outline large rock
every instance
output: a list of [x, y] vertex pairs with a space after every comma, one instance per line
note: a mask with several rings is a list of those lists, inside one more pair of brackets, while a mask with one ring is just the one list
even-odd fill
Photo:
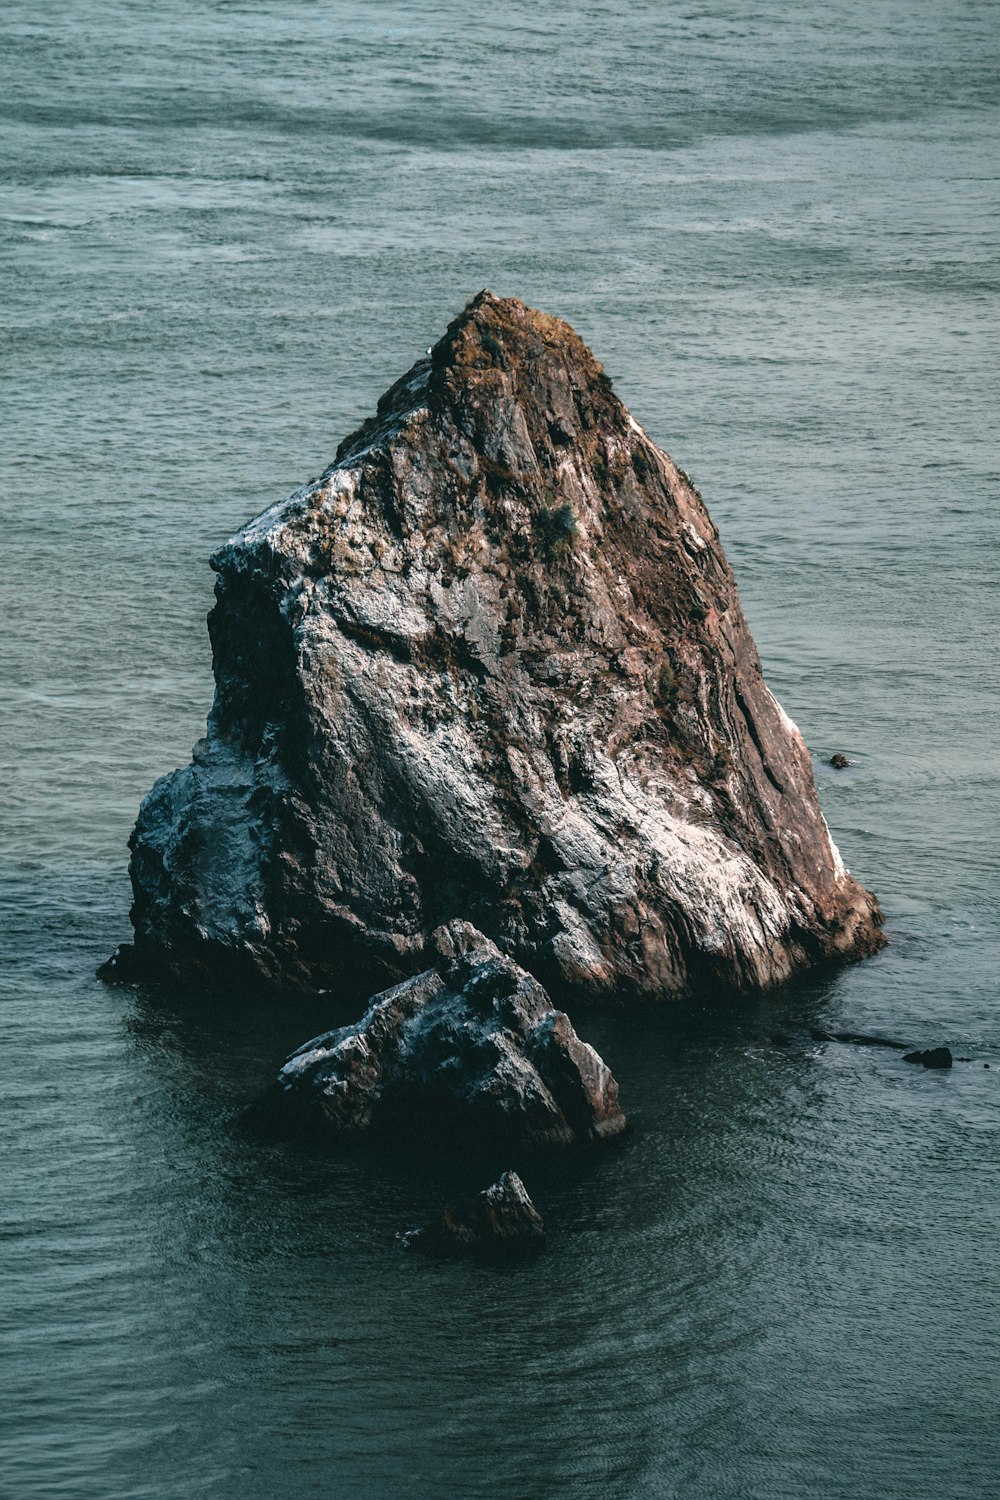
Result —
[[594, 1049], [579, 1039], [565, 1014], [555, 1010], [542, 986], [467, 922], [456, 921], [434, 933], [435, 966], [376, 998], [360, 1021], [309, 1041], [286, 1061], [273, 1087], [251, 1111], [250, 1122], [281, 1134], [309, 1134], [343, 1142], [371, 1135], [409, 1139], [426, 1136], [530, 1147], [562, 1147], [612, 1138], [626, 1127], [615, 1080]]
[[823, 959], [857, 957], [881, 946], [877, 903], [845, 870], [820, 812], [804, 740], [767, 688], [715, 527], [690, 480], [626, 412], [591, 353], [567, 324], [484, 291], [379, 403], [376, 415], [345, 441], [325, 473], [251, 522], [214, 556], [217, 603], [210, 617], [217, 691], [207, 730], [189, 767], [160, 779], [143, 804], [131, 842], [135, 940], [104, 966], [107, 978], [210, 979], [317, 988], [391, 983], [424, 967], [427, 935], [442, 922], [465, 915], [550, 987], [578, 995], [670, 997], [708, 981], [755, 991]]

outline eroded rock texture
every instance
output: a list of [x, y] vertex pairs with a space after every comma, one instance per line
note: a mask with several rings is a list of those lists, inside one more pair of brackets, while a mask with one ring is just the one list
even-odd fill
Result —
[[690, 481], [628, 415], [593, 356], [566, 323], [483, 292], [379, 403], [376, 415], [345, 441], [327, 472], [247, 525], [211, 561], [219, 576], [210, 624], [217, 692], [207, 731], [190, 766], [159, 781], [143, 804], [131, 844], [135, 940], [104, 968], [107, 976], [256, 981], [275, 986], [355, 986], [360, 994], [424, 968], [426, 936], [442, 922], [466, 916], [558, 994], [669, 997], [706, 982], [757, 990], [821, 959], [862, 955], [880, 946], [878, 906], [843, 867], [818, 807], [806, 745], [767, 688], [716, 530]]
[[542, 986], [467, 922], [455, 921], [434, 933], [435, 966], [376, 997], [360, 1021], [309, 1041], [286, 1061], [273, 1087], [250, 1112], [250, 1123], [279, 1134], [307, 1134], [345, 1142], [370, 1135], [407, 1140], [416, 1135], [526, 1147], [561, 1147], [595, 1142], [619, 1135], [626, 1125], [614, 1078], [594, 1049], [579, 1039], [565, 1014], [554, 1009]]

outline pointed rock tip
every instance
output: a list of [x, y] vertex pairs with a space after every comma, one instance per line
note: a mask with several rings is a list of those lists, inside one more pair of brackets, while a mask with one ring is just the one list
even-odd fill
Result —
[[463, 919], [455, 919], [440, 926], [431, 934], [428, 946], [432, 962], [442, 960], [446, 961], [471, 953], [483, 958], [500, 957], [499, 951], [493, 943], [471, 923]]
[[585, 342], [568, 322], [532, 307], [516, 297], [500, 297], [487, 287], [474, 296], [458, 316], [450, 323], [443, 336], [431, 350], [432, 365], [436, 370], [480, 368], [521, 362], [527, 357], [540, 355], [546, 349], [560, 348], [565, 356], [581, 366], [581, 375], [591, 379], [603, 375], [603, 369]]
[[490, 384], [490, 374], [505, 374], [519, 386], [526, 376], [529, 391], [543, 357], [559, 356], [572, 383], [583, 389], [589, 387], [600, 401], [611, 393], [611, 384], [597, 358], [568, 322], [533, 308], [516, 297], [501, 297], [484, 287], [449, 325], [440, 339], [378, 399], [376, 413], [343, 439], [336, 452], [335, 465], [346, 461], [363, 448], [368, 447], [418, 401], [427, 401], [429, 392], [444, 394], [448, 404], [458, 391]]

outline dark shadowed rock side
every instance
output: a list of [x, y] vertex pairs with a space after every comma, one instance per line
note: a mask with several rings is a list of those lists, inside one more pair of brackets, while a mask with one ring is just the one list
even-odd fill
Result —
[[477, 1196], [470, 1212], [450, 1206], [444, 1209], [435, 1221], [424, 1228], [409, 1231], [399, 1237], [405, 1249], [431, 1256], [449, 1257], [471, 1255], [490, 1260], [524, 1259], [538, 1254], [545, 1246], [544, 1223], [516, 1171], [506, 1171], [499, 1180]]
[[903, 1061], [908, 1063], [919, 1064], [928, 1069], [950, 1069], [953, 1064], [953, 1055], [949, 1047], [943, 1045], [934, 1048], [909, 1052], [904, 1055]]
[[578, 1038], [566, 1015], [554, 1009], [542, 986], [467, 922], [456, 921], [434, 933], [435, 966], [376, 997], [360, 1021], [309, 1041], [286, 1061], [272, 1089], [249, 1111], [249, 1123], [272, 1133], [348, 1141], [370, 1136], [408, 1140], [418, 1135], [531, 1148], [572, 1146], [613, 1138], [626, 1128], [616, 1082], [598, 1054]]
[[821, 960], [866, 955], [881, 945], [877, 902], [845, 870], [818, 807], [808, 751], [767, 686], [714, 525], [689, 479], [626, 412], [590, 351], [567, 324], [484, 291], [380, 402], [322, 475], [251, 522], [214, 556], [217, 601], [210, 618], [217, 696], [191, 766], [160, 779], [144, 802], [131, 840], [134, 938], [104, 966], [105, 977], [254, 982], [276, 987], [374, 989], [425, 968], [427, 934], [454, 917], [467, 917], [557, 994], [668, 997], [709, 982], [756, 991]]

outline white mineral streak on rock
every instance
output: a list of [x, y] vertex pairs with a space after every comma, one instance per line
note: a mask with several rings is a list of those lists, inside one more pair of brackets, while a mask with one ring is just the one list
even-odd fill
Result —
[[770, 701], [790, 736], [794, 739], [805, 749], [805, 744], [797, 725], [792, 720], [771, 690], [765, 686], [764, 688]]
[[[765, 689], [789, 735], [801, 748], [801, 754], [808, 756], [807, 747], [799, 729], [770, 689]], [[831, 836], [828, 825], [824, 816], [823, 823], [829, 844], [834, 870], [838, 879], [850, 879], [850, 873], [845, 864], [838, 848]]]
[[766, 988], [820, 958], [861, 955], [880, 946], [877, 904], [846, 872], [816, 801], [809, 755], [797, 729], [767, 688], [714, 527], [694, 487], [619, 404], [590, 353], [564, 324], [484, 293], [383, 401], [322, 476], [244, 526], [216, 555], [217, 603], [211, 621], [217, 691], [209, 726], [190, 767], [160, 781], [143, 805], [133, 840], [135, 946], [119, 952], [112, 976], [223, 977], [321, 989], [394, 981], [424, 966], [429, 933], [465, 915], [544, 982], [576, 995], [671, 995], [704, 983]]

